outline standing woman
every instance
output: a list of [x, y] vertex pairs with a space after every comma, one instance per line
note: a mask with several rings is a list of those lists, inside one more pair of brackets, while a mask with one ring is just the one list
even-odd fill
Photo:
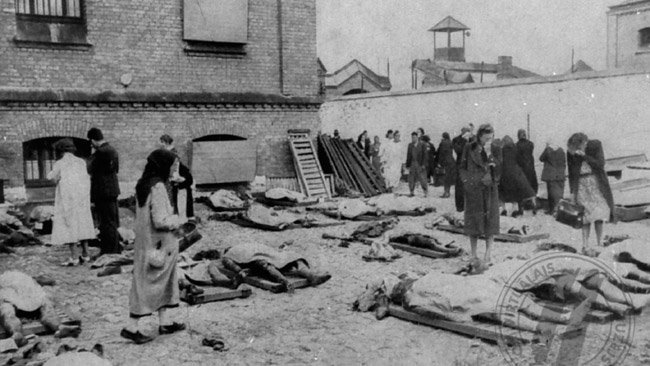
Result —
[[465, 200], [464, 218], [465, 222], [465, 234], [470, 237], [471, 251], [472, 258], [477, 258], [477, 246], [479, 236], [486, 236], [486, 249], [484, 260], [488, 264], [491, 260], [491, 249], [494, 237], [500, 231], [499, 222], [499, 208], [498, 183], [500, 179], [502, 161], [500, 149], [493, 145], [494, 130], [490, 124], [482, 124], [478, 130], [476, 140], [467, 144], [463, 153], [460, 168], [461, 179], [464, 186]]
[[[69, 244], [71, 256], [63, 265], [72, 266], [89, 261], [88, 247], [87, 240], [95, 238], [95, 232], [92, 218], [90, 202], [90, 177], [87, 171], [87, 166], [84, 160], [75, 156], [76, 149], [72, 140], [67, 137], [54, 143], [55, 151], [60, 158], [53, 166], [52, 171], [48, 173], [47, 178], [57, 183], [55, 194], [55, 211], [51, 239], [53, 245]], [[82, 245], [81, 256], [77, 251], [77, 246], [80, 241]]]
[[443, 180], [444, 192], [441, 198], [450, 198], [450, 187], [455, 184], [456, 176], [456, 163], [453, 156], [453, 148], [450, 136], [446, 131], [442, 135], [442, 139], [438, 148], [436, 159], [436, 165], [442, 168], [444, 172]]
[[512, 213], [513, 217], [523, 214], [524, 206], [524, 201], [531, 201], [535, 207], [535, 193], [523, 171], [516, 161], [516, 147], [513, 139], [509, 136], [503, 137], [502, 158], [502, 171], [499, 188], [499, 195], [501, 200], [505, 203], [518, 204], [518, 209]]
[[359, 136], [357, 140], [357, 145], [362, 152], [366, 155], [366, 157], [370, 158], [370, 152], [371, 142], [368, 136], [368, 134], [366, 130], [364, 130]]
[[517, 162], [523, 171], [527, 179], [535, 194], [538, 192], [538, 183], [535, 168], [535, 160], [533, 155], [534, 147], [534, 143], [527, 139], [527, 135], [525, 130], [521, 129], [518, 132], [518, 141], [516, 145]]
[[136, 231], [133, 276], [133, 280], [129, 298], [130, 306], [130, 325], [122, 330], [121, 336], [140, 344], [152, 341], [152, 337], [141, 334], [138, 320], [157, 311], [159, 315], [159, 334], [168, 334], [186, 329], [184, 324], [170, 321], [166, 309], [179, 306], [179, 292], [177, 268], [178, 250], [178, 242], [171, 232], [182, 224], [182, 220], [174, 214], [167, 188], [172, 167], [177, 161], [176, 156], [168, 150], [158, 149], [149, 155], [144, 171], [136, 186], [136, 218], [135, 227]]
[[373, 167], [379, 175], [380, 173], [381, 175], [381, 169], [380, 152], [382, 148], [379, 136], [374, 136], [374, 142], [371, 146], [370, 151], [370, 160]]
[[575, 133], [568, 140], [567, 164], [568, 168], [570, 189], [576, 203], [584, 206], [584, 225], [582, 229], [583, 250], [587, 255], [590, 251], [588, 245], [591, 223], [594, 223], [597, 246], [602, 246], [603, 223], [607, 221], [614, 222], [614, 206], [613, 197], [606, 173], [604, 169], [605, 163], [603, 148], [600, 140], [591, 140], [583, 133]]
[[405, 156], [404, 151], [401, 147], [400, 135], [399, 131], [394, 131], [393, 136], [393, 141], [386, 144], [386, 158], [385, 175], [387, 187], [391, 190], [395, 190], [399, 185], [402, 173], [402, 167]]
[[557, 203], [563, 198], [566, 175], [566, 155], [563, 149], [559, 146], [550, 142], [547, 142], [546, 147], [540, 157], [540, 161], [544, 163], [541, 179], [542, 181], [546, 182], [548, 198], [548, 214], [552, 214], [555, 210]]

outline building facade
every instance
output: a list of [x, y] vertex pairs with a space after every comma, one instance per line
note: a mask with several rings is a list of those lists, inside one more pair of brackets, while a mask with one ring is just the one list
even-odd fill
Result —
[[[107, 140], [118, 150], [121, 160], [119, 178], [127, 190], [138, 178], [148, 153], [157, 146], [159, 136], [165, 133], [173, 136], [180, 156], [188, 162], [195, 174], [206, 177], [203, 184], [227, 182], [229, 177], [216, 176], [212, 183], [208, 177], [215, 174], [209, 163], [229, 167], [243, 164], [248, 176], [293, 176], [293, 166], [287, 141], [287, 129], [309, 129], [313, 135], [318, 129], [319, 86], [316, 51], [316, 0], [142, 0], [130, 2], [111, 0], [3, 0], [0, 15], [0, 158], [0, 179], [8, 180], [5, 186], [27, 188], [27, 196], [52, 186], [43, 178], [54, 159], [51, 147], [52, 141], [65, 136], [74, 138], [82, 155], [90, 151], [85, 136], [90, 126], [102, 129]], [[202, 153], [195, 153], [198, 144]]]
[[608, 12], [607, 31], [607, 64], [608, 68], [646, 68], [650, 67], [650, 0], [628, 0], [618, 5], [612, 6]]

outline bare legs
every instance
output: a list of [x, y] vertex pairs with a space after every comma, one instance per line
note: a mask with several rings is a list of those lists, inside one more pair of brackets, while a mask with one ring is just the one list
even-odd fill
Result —
[[[491, 261], [491, 250], [494, 239], [494, 236], [491, 235], [486, 237], [486, 251], [484, 257], [484, 262], [486, 263], [490, 263]], [[477, 252], [478, 240], [478, 236], [470, 236], [470, 238], [471, 254], [472, 258], [478, 258]]]
[[[602, 247], [603, 229], [603, 220], [594, 221], [594, 228], [596, 235], [596, 241], [597, 247]], [[589, 248], [589, 239], [590, 235], [591, 223], [583, 224], [582, 231], [583, 249]]]
[[602, 247], [603, 241], [602, 243], [603, 225], [603, 221], [599, 220], [594, 222], [594, 226], [596, 235], [597, 245], [598, 247]]

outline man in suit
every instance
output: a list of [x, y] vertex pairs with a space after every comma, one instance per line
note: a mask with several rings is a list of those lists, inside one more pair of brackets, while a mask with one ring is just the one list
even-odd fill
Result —
[[417, 132], [412, 132], [412, 141], [408, 147], [406, 166], [409, 170], [408, 180], [410, 195], [414, 197], [414, 190], [417, 182], [419, 182], [426, 198], [428, 191], [428, 183], [426, 175], [426, 172], [428, 161], [427, 153], [425, 144], [419, 139]]
[[117, 175], [119, 168], [119, 159], [117, 151], [105, 141], [102, 131], [97, 128], [92, 128], [88, 131], [87, 136], [94, 150], [89, 162], [88, 171], [91, 177], [91, 202], [93, 202], [95, 211], [99, 226], [100, 254], [121, 253], [121, 247], [119, 243], [119, 235], [117, 230], [119, 226], [119, 217], [117, 201], [120, 192]]
[[544, 163], [541, 180], [547, 183], [548, 201], [548, 214], [552, 214], [554, 211], [557, 204], [563, 197], [566, 175], [566, 156], [564, 150], [557, 145], [548, 142], [545, 149], [540, 157], [540, 161]]

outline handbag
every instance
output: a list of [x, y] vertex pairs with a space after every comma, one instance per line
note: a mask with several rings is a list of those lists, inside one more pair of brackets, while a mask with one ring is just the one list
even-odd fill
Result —
[[585, 211], [583, 206], [568, 200], [563, 199], [558, 202], [555, 214], [554, 215], [557, 222], [567, 225], [576, 229], [582, 228], [584, 223], [584, 211]]
[[164, 268], [166, 253], [161, 249], [162, 245], [162, 241], [159, 241], [154, 249], [150, 250], [147, 255], [147, 262], [150, 267], [157, 269]]

